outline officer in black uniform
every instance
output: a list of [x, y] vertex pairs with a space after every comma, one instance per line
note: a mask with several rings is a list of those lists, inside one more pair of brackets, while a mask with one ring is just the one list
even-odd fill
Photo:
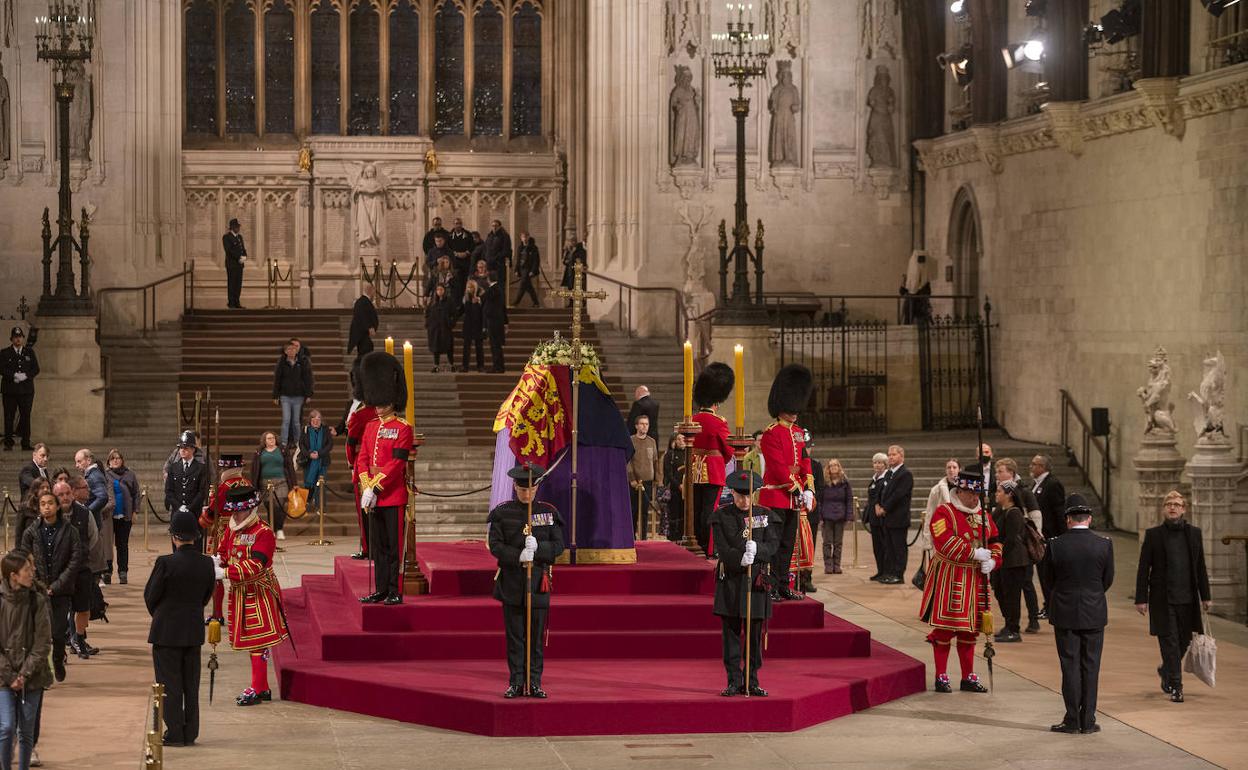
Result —
[[[196, 455], [196, 437], [193, 431], [185, 430], [179, 436], [177, 447], [179, 456], [168, 464], [165, 482], [165, 507], [171, 513], [184, 510], [189, 512], [198, 519], [207, 500], [210, 482], [207, 466]], [[202, 552], [202, 533], [196, 540]]]
[[[551, 503], [534, 501], [539, 481], [546, 470], [541, 466], [520, 464], [507, 473], [513, 480], [517, 499], [500, 504], [491, 511], [487, 519], [489, 551], [497, 558], [499, 570], [496, 577], [493, 596], [502, 602], [510, 685], [504, 693], [505, 699], [524, 695], [539, 698], [548, 697], [541, 687], [543, 664], [542, 644], [550, 601], [551, 568], [556, 559], [564, 551], [563, 522], [557, 509]], [[526, 567], [532, 564], [532, 615], [530, 633], [530, 686], [525, 693]], [[530, 502], [532, 506], [532, 532], [526, 532]]]
[[[711, 514], [710, 525], [718, 558], [714, 611], [722, 620], [723, 657], [728, 684], [720, 695], [731, 696], [746, 693], [743, 668], [742, 637], [746, 614], [745, 593], [750, 597], [750, 664], [749, 695], [763, 697], [769, 693], [758, 685], [757, 671], [762, 665], [762, 623], [771, 616], [772, 603], [769, 597], [769, 565], [778, 548], [783, 521], [765, 507], [753, 505], [751, 493], [760, 489], [764, 482], [757, 474], [743, 470], [727, 476], [726, 483], [733, 493], [733, 502], [720, 507]], [[747, 567], [749, 567], [749, 587], [747, 591]]]
[[34, 379], [39, 373], [39, 365], [33, 348], [27, 344], [23, 329], [19, 325], [11, 329], [11, 346], [0, 351], [0, 391], [2, 395], [4, 419], [4, 450], [13, 450], [15, 436], [20, 438], [22, 449], [34, 451], [30, 441], [30, 419], [34, 396]]
[[228, 230], [223, 236], [222, 240], [225, 257], [225, 264], [227, 275], [227, 307], [233, 309], [242, 309], [240, 302], [242, 284], [243, 270], [248, 255], [240, 231], [240, 223], [236, 218], [229, 221]]
[[200, 534], [195, 514], [177, 510], [171, 517], [170, 533], [175, 553], [158, 557], [144, 590], [144, 600], [152, 619], [148, 640], [151, 645], [156, 680], [166, 688], [164, 745], [190, 745], [195, 743], [199, 730], [200, 651], [205, 639], [203, 618], [204, 608], [212, 596], [216, 583], [225, 574], [216, 560], [196, 550], [195, 541]]

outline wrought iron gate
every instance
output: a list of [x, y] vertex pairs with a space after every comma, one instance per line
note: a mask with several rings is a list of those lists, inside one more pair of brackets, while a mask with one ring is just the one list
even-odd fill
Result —
[[840, 434], [855, 432], [884, 432], [887, 428], [887, 381], [886, 372], [887, 324], [880, 322], [864, 322], [833, 326], [801, 322], [782, 316], [779, 337], [781, 364], [800, 363], [810, 368], [814, 377], [814, 390], [807, 412], [802, 414], [802, 425], [814, 432]]
[[988, 321], [991, 305], [985, 303], [985, 317], [938, 317], [920, 320], [918, 335], [922, 400], [923, 430], [975, 427], [977, 419], [977, 407], [982, 406], [985, 425], [995, 424], [991, 372], [991, 335]]

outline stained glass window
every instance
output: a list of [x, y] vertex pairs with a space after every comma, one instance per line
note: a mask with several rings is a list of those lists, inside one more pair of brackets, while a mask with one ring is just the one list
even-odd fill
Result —
[[224, 17], [223, 36], [225, 55], [225, 80], [226, 128], [228, 133], [256, 133], [255, 110], [255, 17], [247, 0], [226, 0], [226, 5]]
[[340, 31], [338, 12], [328, 0], [322, 0], [311, 15], [311, 44], [310, 48], [311, 84], [311, 131], [318, 134], [340, 134], [339, 114], [340, 98], [340, 57], [339, 53]]
[[437, 6], [435, 21], [435, 49], [434, 136], [464, 134], [464, 19], [460, 10], [453, 0], [444, 0]]
[[511, 132], [513, 136], [536, 136], [542, 133], [541, 104], [542, 89], [541, 54], [541, 31], [542, 17], [532, 3], [525, 2], [514, 11], [512, 22], [513, 26], [513, 63], [511, 117]]
[[401, 0], [395, 7], [389, 18], [389, 41], [390, 47], [389, 70], [389, 132], [393, 135], [413, 135], [419, 132], [418, 120], [419, 110], [419, 19], [416, 4], [420, 0]]
[[194, 0], [186, 10], [185, 23], [185, 39], [186, 63], [185, 67], [186, 129], [187, 134], [217, 134], [217, 87], [216, 12], [214, 0]]
[[348, 133], [354, 135], [380, 134], [379, 45], [379, 18], [375, 8], [369, 0], [359, 0], [350, 16], [350, 76], [348, 122]]
[[500, 9], [490, 0], [485, 0], [478, 8], [474, 19], [473, 32], [474, 44], [473, 135], [502, 135], [502, 98], [503, 17]]
[[265, 132], [280, 133], [290, 134], [294, 132], [294, 25], [293, 0], [274, 0], [264, 17], [265, 107]]

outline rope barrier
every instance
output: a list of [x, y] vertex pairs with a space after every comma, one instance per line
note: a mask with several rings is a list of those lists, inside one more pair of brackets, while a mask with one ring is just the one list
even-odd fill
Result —
[[149, 513], [162, 523], [169, 523], [169, 517], [162, 517], [155, 507], [152, 505], [150, 497], [144, 497]]

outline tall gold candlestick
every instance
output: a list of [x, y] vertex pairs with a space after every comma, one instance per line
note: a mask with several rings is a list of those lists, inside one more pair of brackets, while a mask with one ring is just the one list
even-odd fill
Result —
[[412, 344], [405, 340], [403, 344], [403, 351], [405, 380], [407, 392], [407, 397], [405, 411], [406, 423], [414, 428], [414, 375], [413, 352]]
[[684, 388], [683, 395], [683, 413], [685, 417], [692, 415], [693, 371], [693, 354], [691, 342], [686, 340], [683, 345]]
[[744, 433], [745, 419], [745, 382], [743, 362], [743, 346], [737, 343], [734, 347], [735, 397], [735, 425], [738, 433]]
[[391, 355], [395, 354], [394, 353], [394, 341], [393, 337], [386, 336], [385, 341], [385, 352]]

